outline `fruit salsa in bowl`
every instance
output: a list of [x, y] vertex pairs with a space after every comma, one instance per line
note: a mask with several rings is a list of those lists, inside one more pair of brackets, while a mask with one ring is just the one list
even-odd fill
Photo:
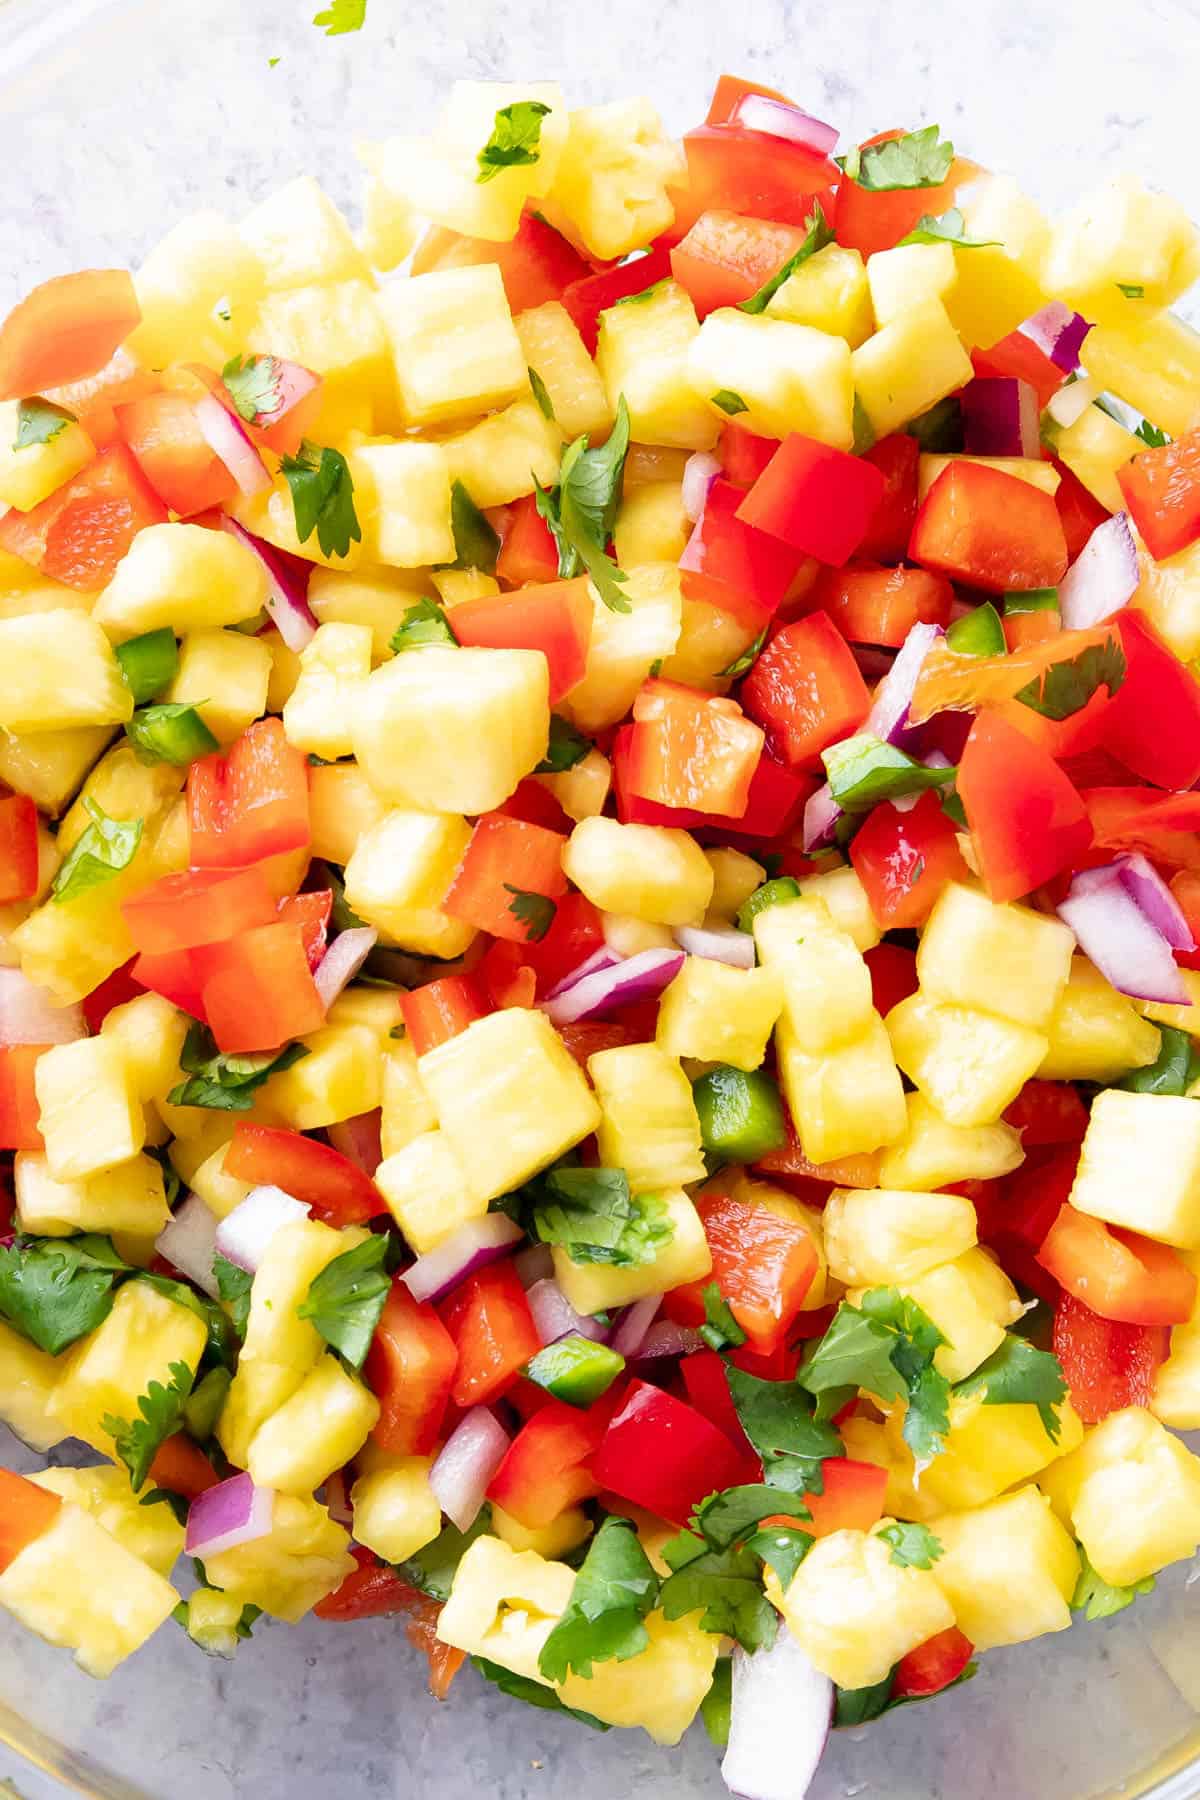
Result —
[[930, 125], [850, 141], [771, 87], [726, 75], [680, 142], [645, 98], [575, 106], [555, 82], [454, 82], [431, 133], [363, 144], [364, 226], [357, 233], [312, 175], [296, 175], [234, 224], [209, 211], [182, 218], [132, 271], [93, 267], [35, 285], [0, 325], [0, 941], [0, 1415], [23, 1446], [0, 1472], [0, 1607], [95, 1678], [167, 1658], [179, 1680], [286, 1654], [287, 1630], [421, 1649], [446, 1713], [478, 1672], [531, 1731], [571, 1726], [602, 1765], [612, 1727], [669, 1748], [699, 1719], [732, 1792], [772, 1800], [818, 1793], [827, 1740], [971, 1681], [998, 1651], [1156, 1604], [1155, 1579], [1200, 1543], [1200, 1463], [1177, 1433], [1200, 1425], [1199, 680], [1200, 346], [1173, 308], [1200, 271], [1187, 211], [1130, 176], [1102, 184], [1055, 220]]

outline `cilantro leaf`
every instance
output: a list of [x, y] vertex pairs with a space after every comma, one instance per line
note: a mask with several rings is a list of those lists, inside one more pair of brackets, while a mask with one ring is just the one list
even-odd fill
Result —
[[612, 1660], [625, 1661], [649, 1648], [649, 1638], [642, 1620], [653, 1609], [660, 1585], [631, 1521], [615, 1515], [606, 1518], [592, 1540], [583, 1563], [576, 1576], [569, 1602], [542, 1648], [537, 1666], [550, 1681], [562, 1682], [570, 1671], [590, 1679], [595, 1662]]
[[503, 883], [504, 888], [512, 897], [507, 910], [525, 929], [525, 942], [537, 942], [546, 937], [557, 913], [557, 903], [550, 897], [533, 891], [525, 890], [508, 883]]
[[546, 757], [536, 766], [535, 773], [563, 773], [574, 767], [591, 753], [593, 746], [591, 741], [560, 715], [552, 714], [550, 719], [549, 740]]
[[734, 391], [727, 389], [720, 389], [711, 395], [711, 402], [727, 415], [732, 417], [750, 410], [744, 399]]
[[543, 417], [550, 422], [557, 422], [552, 400], [546, 385], [536, 369], [530, 366], [527, 371], [531, 388]]
[[898, 246], [949, 243], [960, 249], [987, 247], [998, 247], [999, 240], [975, 240], [965, 236], [965, 222], [962, 212], [957, 208], [951, 208], [943, 214], [936, 216], [927, 214], [922, 216], [915, 227], [898, 241]]
[[710, 1740], [717, 1749], [727, 1748], [730, 1728], [732, 1695], [731, 1689], [732, 1661], [730, 1657], [720, 1657], [716, 1663], [710, 1687], [701, 1703], [700, 1716]]
[[700, 1627], [708, 1633], [731, 1636], [750, 1653], [772, 1642], [778, 1617], [762, 1589], [760, 1561], [748, 1547], [734, 1547], [719, 1551], [707, 1550], [702, 1539], [686, 1531], [665, 1545], [662, 1553], [674, 1572], [663, 1583], [658, 1599], [665, 1618], [674, 1620], [701, 1609]]
[[17, 434], [12, 446], [13, 451], [48, 444], [61, 434], [68, 424], [75, 421], [76, 414], [40, 396], [19, 400], [17, 414]]
[[1057, 1443], [1061, 1432], [1061, 1422], [1055, 1409], [1067, 1395], [1067, 1384], [1058, 1358], [1051, 1352], [1039, 1350], [1018, 1335], [1006, 1334], [1004, 1342], [986, 1361], [956, 1385], [955, 1394], [968, 1395], [983, 1391], [985, 1405], [1032, 1404], [1037, 1406], [1042, 1424], [1052, 1442]]
[[960, 400], [954, 396], [948, 396], [908, 422], [904, 429], [905, 434], [916, 438], [922, 450], [931, 453], [945, 453], [961, 450], [963, 446], [962, 410]]
[[876, 442], [876, 433], [869, 414], [857, 392], [854, 396], [852, 415], [852, 429], [853, 433], [852, 450], [855, 455], [864, 455], [873, 448]]
[[190, 1501], [184, 1496], [172, 1490], [161, 1488], [154, 1488], [139, 1498], [139, 1505], [166, 1504], [170, 1509], [178, 1524], [186, 1527]]
[[1115, 1586], [1106, 1582], [1098, 1575], [1081, 1546], [1081, 1572], [1070, 1602], [1072, 1610], [1083, 1610], [1087, 1621], [1093, 1621], [1111, 1616], [1130, 1606], [1136, 1597], [1152, 1592], [1156, 1584], [1153, 1574], [1128, 1587]]
[[505, 168], [537, 164], [540, 154], [540, 137], [542, 120], [552, 109], [544, 103], [533, 99], [514, 102], [496, 111], [491, 135], [477, 157], [479, 172], [476, 177], [477, 184], [489, 182]]
[[847, 177], [866, 190], [878, 192], [938, 187], [947, 179], [954, 157], [953, 142], [940, 140], [940, 127], [932, 125], [882, 143], [855, 148], [844, 157], [836, 159]]
[[1099, 644], [1089, 645], [1075, 657], [1051, 664], [1015, 694], [1015, 698], [1044, 717], [1060, 721], [1082, 710], [1100, 686], [1106, 687], [1110, 697], [1114, 696], [1124, 681], [1127, 663], [1119, 638], [1114, 635]]
[[202, 1444], [211, 1439], [227, 1398], [232, 1379], [231, 1369], [224, 1366], [211, 1367], [194, 1387], [183, 1409], [183, 1425], [189, 1436]]
[[329, 6], [313, 18], [313, 25], [325, 27], [326, 36], [344, 35], [361, 29], [365, 21], [367, 0], [330, 0]]
[[455, 646], [457, 641], [444, 610], [437, 602], [431, 599], [422, 599], [405, 611], [401, 624], [391, 638], [390, 647], [397, 654], [431, 646]]
[[432, 1598], [443, 1603], [448, 1600], [456, 1571], [463, 1556], [474, 1540], [491, 1529], [491, 1508], [486, 1502], [470, 1527], [465, 1533], [452, 1524], [446, 1524], [438, 1536], [396, 1567], [404, 1580]]
[[720, 1290], [719, 1284], [715, 1280], [702, 1287], [701, 1294], [705, 1310], [705, 1322], [700, 1328], [700, 1335], [712, 1350], [719, 1351], [727, 1347], [739, 1347], [746, 1343], [746, 1333], [737, 1322]]
[[111, 1309], [115, 1277], [129, 1269], [107, 1238], [89, 1234], [71, 1238], [40, 1239], [17, 1236], [11, 1245], [0, 1248], [0, 1314], [15, 1330], [53, 1357], [102, 1323]]
[[387, 1236], [376, 1233], [334, 1259], [311, 1281], [306, 1298], [297, 1309], [297, 1317], [310, 1320], [318, 1332], [355, 1371], [360, 1370], [371, 1344], [391, 1283], [383, 1265], [388, 1245]]
[[746, 1547], [773, 1570], [783, 1590], [787, 1589], [815, 1540], [811, 1534], [793, 1527], [772, 1526], [754, 1534], [746, 1542]]
[[253, 1275], [218, 1253], [214, 1257], [213, 1268], [220, 1299], [230, 1306], [232, 1322], [239, 1337], [244, 1339], [248, 1321]]
[[718, 678], [738, 678], [746, 674], [756, 661], [766, 642], [767, 628], [765, 627], [748, 647], [727, 666], [718, 672]]
[[926, 1461], [940, 1452], [948, 1425], [949, 1382], [933, 1367], [933, 1356], [944, 1340], [936, 1326], [916, 1303], [893, 1288], [876, 1288], [864, 1295], [858, 1308], [842, 1302], [830, 1326], [797, 1373], [797, 1382], [819, 1397], [817, 1418], [828, 1418], [860, 1388], [884, 1400], [907, 1398], [903, 1434], [917, 1461]]
[[184, 1405], [192, 1389], [195, 1373], [184, 1361], [169, 1364], [171, 1382], [167, 1387], [157, 1380], [151, 1380], [145, 1393], [138, 1398], [137, 1405], [140, 1417], [130, 1421], [106, 1413], [102, 1419], [103, 1428], [114, 1441], [114, 1455], [127, 1466], [133, 1491], [138, 1492], [145, 1483], [151, 1463], [163, 1442], [181, 1427]]
[[254, 1093], [272, 1073], [285, 1070], [310, 1053], [305, 1045], [294, 1043], [277, 1052], [252, 1054], [218, 1053], [211, 1032], [202, 1023], [194, 1022], [189, 1026], [180, 1058], [180, 1069], [191, 1078], [172, 1089], [167, 1096], [169, 1104], [235, 1112], [252, 1110]]
[[898, 748], [869, 733], [859, 733], [821, 752], [832, 796], [844, 811], [865, 811], [880, 802], [918, 793], [953, 781], [956, 771], [952, 768], [930, 768]]
[[[820, 1400], [828, 1394], [837, 1397], [831, 1411], [837, 1411], [844, 1402], [841, 1396], [852, 1397], [860, 1388], [885, 1401], [904, 1398], [905, 1385], [891, 1358], [897, 1338], [889, 1326], [844, 1303], [797, 1373], [797, 1381]], [[831, 1409], [821, 1407], [819, 1416]]]
[[897, 1521], [880, 1530], [876, 1534], [891, 1547], [890, 1561], [897, 1566], [928, 1570], [943, 1553], [943, 1546], [926, 1525], [913, 1522]]
[[361, 542], [362, 533], [354, 505], [354, 484], [346, 458], [339, 450], [316, 445], [304, 439], [297, 455], [283, 457], [281, 467], [291, 493], [297, 536], [303, 544], [316, 531], [322, 555], [346, 557], [352, 542]]
[[207, 1348], [222, 1364], [231, 1365], [234, 1359], [234, 1335], [229, 1317], [216, 1302], [184, 1282], [152, 1271], [137, 1269], [133, 1278], [153, 1287], [166, 1298], [190, 1311], [204, 1323], [208, 1336]]
[[729, 1389], [742, 1428], [763, 1463], [765, 1484], [790, 1493], [821, 1492], [823, 1484], [821, 1465], [825, 1458], [845, 1456], [844, 1445], [832, 1427], [815, 1419], [812, 1397], [793, 1381], [766, 1381], [730, 1365], [727, 1370]]
[[759, 314], [765, 311], [770, 301], [790, 276], [815, 254], [834, 242], [834, 231], [826, 220], [821, 204], [817, 200], [805, 220], [806, 236], [798, 249], [765, 284], [746, 300], [739, 303], [739, 309], [750, 314]]
[[1172, 441], [1168, 434], [1144, 418], [1136, 429], [1134, 435], [1150, 448], [1162, 448]]
[[563, 1713], [596, 1730], [607, 1732], [611, 1727], [587, 1712], [565, 1705], [556, 1690], [477, 1655], [471, 1655], [470, 1662], [475, 1669], [502, 1692], [541, 1709]]
[[451, 491], [451, 520], [456, 552], [455, 561], [448, 566], [455, 569], [475, 569], [489, 574], [494, 572], [500, 547], [500, 538], [463, 483], [455, 479]]
[[641, 305], [647, 303], [665, 287], [671, 277], [664, 277], [636, 292], [620, 296], [612, 303], [614, 307], [618, 306]]
[[691, 1529], [703, 1538], [709, 1549], [724, 1549], [735, 1543], [752, 1540], [764, 1519], [785, 1515], [792, 1518], [809, 1518], [808, 1508], [793, 1499], [785, 1498], [778, 1487], [764, 1484], [750, 1484], [727, 1489], [710, 1495], [695, 1509], [691, 1522]]
[[664, 1245], [672, 1240], [675, 1230], [659, 1197], [647, 1194], [633, 1199], [625, 1171], [612, 1168], [563, 1168], [549, 1170], [535, 1193], [529, 1233], [543, 1243], [565, 1247], [571, 1260], [578, 1263], [600, 1263], [626, 1267], [643, 1266], [654, 1261]]
[[83, 831], [64, 859], [51, 885], [53, 900], [61, 905], [111, 879], [131, 864], [141, 841], [143, 830], [143, 819], [122, 820], [110, 818], [89, 795], [82, 803], [92, 822]]
[[239, 417], [248, 424], [254, 425], [278, 411], [281, 397], [280, 388], [281, 367], [278, 358], [268, 355], [243, 357], [239, 355], [229, 360], [223, 367], [221, 378]]
[[562, 456], [557, 487], [551, 491], [535, 485], [535, 504], [558, 545], [558, 572], [569, 580], [585, 569], [603, 603], [612, 611], [628, 612], [632, 608], [620, 585], [628, 579], [609, 555], [607, 548], [622, 493], [624, 468], [630, 440], [630, 419], [624, 395], [619, 400], [614, 425], [604, 446], [591, 450], [586, 432], [567, 446]]
[[1135, 299], [1143, 299], [1145, 291], [1144, 285], [1138, 284], [1117, 282], [1116, 285], [1126, 298]]

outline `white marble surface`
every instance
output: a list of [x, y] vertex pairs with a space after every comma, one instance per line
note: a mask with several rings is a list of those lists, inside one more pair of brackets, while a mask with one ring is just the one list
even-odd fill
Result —
[[[1193, 0], [1035, 0], [889, 0], [557, 0], [370, 0], [364, 33], [328, 41], [308, 24], [318, 0], [0, 0], [0, 303], [7, 304], [39, 278], [86, 263], [135, 259], [182, 210], [208, 204], [235, 213], [298, 169], [313, 169], [347, 205], [356, 197], [352, 139], [424, 127], [443, 83], [457, 75], [560, 78], [581, 101], [649, 91], [678, 130], [701, 118], [714, 75], [726, 66], [786, 89], [853, 138], [887, 125], [938, 122], [969, 155], [1015, 173], [1052, 209], [1105, 173], [1130, 165], [1200, 210], [1200, 159], [1194, 149], [1200, 15]], [[233, 1668], [205, 1662], [172, 1626], [103, 1687], [0, 1621], [0, 1701], [156, 1800], [360, 1800], [383, 1795], [425, 1800], [594, 1800], [633, 1790], [664, 1800], [714, 1800], [723, 1792], [712, 1751], [697, 1730], [678, 1753], [658, 1750], [639, 1732], [598, 1737], [489, 1693], [468, 1673], [443, 1708], [425, 1700], [417, 1661], [393, 1621], [348, 1628], [268, 1628]], [[979, 1680], [933, 1708], [909, 1708], [865, 1733], [839, 1734], [813, 1791], [813, 1800], [1076, 1800], [1110, 1793], [1193, 1727], [1200, 1698], [1200, 1643], [1178, 1576], [1124, 1617], [987, 1659]], [[12, 1774], [25, 1800], [52, 1800], [66, 1792], [125, 1793], [77, 1765], [67, 1789], [0, 1753], [0, 1774]], [[10, 1443], [0, 1460], [19, 1466]]]

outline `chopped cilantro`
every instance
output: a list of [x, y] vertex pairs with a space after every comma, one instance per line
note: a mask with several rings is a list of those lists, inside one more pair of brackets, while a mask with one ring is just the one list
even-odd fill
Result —
[[806, 262], [819, 251], [834, 242], [834, 233], [827, 221], [819, 201], [815, 201], [812, 210], [805, 219], [806, 235], [798, 250], [793, 253], [767, 282], [745, 301], [739, 303], [739, 309], [752, 315], [761, 314], [782, 285]]
[[1150, 448], [1162, 448], [1171, 442], [1169, 435], [1147, 420], [1143, 418], [1133, 434]]
[[112, 879], [132, 863], [143, 835], [143, 822], [141, 818], [125, 820], [110, 818], [89, 795], [82, 803], [91, 821], [68, 852], [50, 885], [54, 901], [63, 904]]
[[542, 1242], [565, 1247], [572, 1262], [634, 1267], [652, 1263], [675, 1232], [661, 1199], [648, 1193], [633, 1199], [624, 1170], [601, 1168], [555, 1168], [540, 1180], [532, 1207], [530, 1234]]
[[877, 1535], [891, 1547], [890, 1561], [897, 1566], [928, 1570], [943, 1553], [943, 1545], [926, 1525], [914, 1522], [896, 1521], [880, 1530]]
[[700, 1717], [710, 1740], [717, 1749], [727, 1748], [730, 1728], [732, 1696], [732, 1660], [728, 1656], [719, 1658], [715, 1666], [711, 1684], [700, 1706]]
[[310, 1321], [320, 1335], [355, 1372], [361, 1368], [371, 1344], [391, 1283], [383, 1266], [389, 1242], [386, 1235], [375, 1233], [331, 1261], [311, 1282], [306, 1298], [297, 1309], [297, 1316]]
[[735, 416], [749, 410], [748, 405], [740, 395], [730, 389], [720, 389], [711, 396], [712, 404], [729, 416]]
[[1126, 659], [1118, 637], [1113, 634], [1102, 643], [1089, 645], [1075, 657], [1051, 664], [1015, 694], [1015, 698], [1041, 715], [1060, 722], [1082, 710], [1101, 686], [1106, 687], [1111, 698], [1120, 689], [1126, 674]]
[[0, 1314], [16, 1331], [53, 1357], [102, 1323], [111, 1309], [115, 1278], [129, 1270], [107, 1237], [87, 1234], [68, 1238], [37, 1239], [17, 1235], [12, 1244], [0, 1248]]
[[505, 168], [532, 165], [538, 162], [542, 120], [552, 109], [544, 103], [533, 99], [514, 102], [497, 110], [491, 135], [477, 157], [479, 171], [476, 177], [478, 183], [488, 183]]
[[767, 629], [765, 626], [752, 643], [727, 666], [718, 672], [718, 678], [723, 679], [727, 678], [736, 679], [746, 674], [756, 661], [766, 642]]
[[705, 1310], [705, 1322], [700, 1328], [700, 1335], [712, 1350], [719, 1351], [727, 1347], [738, 1347], [746, 1343], [746, 1334], [737, 1322], [720, 1290], [719, 1284], [715, 1280], [702, 1287], [701, 1294]]
[[710, 1494], [696, 1509], [691, 1520], [691, 1528], [711, 1549], [722, 1550], [733, 1544], [753, 1540], [765, 1519], [780, 1516], [798, 1519], [810, 1518], [808, 1508], [790, 1493], [785, 1497], [777, 1486], [765, 1484], [749, 1484]]
[[880, 192], [938, 187], [947, 179], [954, 157], [953, 142], [940, 140], [940, 127], [932, 125], [881, 143], [855, 148], [844, 157], [836, 159], [847, 177], [866, 190]]
[[1067, 1384], [1057, 1357], [1050, 1352], [1038, 1350], [1021, 1337], [1007, 1333], [1004, 1342], [989, 1358], [956, 1386], [956, 1394], [969, 1395], [982, 1391], [984, 1405], [1036, 1404], [1044, 1429], [1052, 1442], [1057, 1443], [1061, 1432], [1061, 1423], [1056, 1409], [1067, 1395]]
[[180, 1069], [191, 1078], [173, 1088], [168, 1095], [169, 1104], [235, 1112], [249, 1111], [253, 1104], [253, 1094], [271, 1074], [287, 1069], [310, 1052], [303, 1044], [291, 1044], [280, 1051], [255, 1054], [223, 1054], [218, 1052], [208, 1027], [194, 1021], [189, 1027], [180, 1056]]
[[593, 1539], [576, 1577], [569, 1602], [542, 1648], [537, 1666], [550, 1681], [561, 1682], [571, 1672], [590, 1679], [596, 1661], [625, 1661], [649, 1648], [649, 1639], [643, 1620], [655, 1605], [660, 1585], [631, 1521], [612, 1514], [604, 1520]]
[[49, 444], [64, 431], [68, 424], [75, 421], [76, 415], [64, 408], [40, 396], [19, 400], [17, 412], [17, 434], [12, 446], [14, 451]]
[[552, 400], [546, 385], [537, 370], [530, 366], [527, 370], [530, 385], [542, 415], [548, 422], [557, 422]]
[[563, 1713], [592, 1728], [605, 1733], [611, 1727], [587, 1712], [565, 1705], [554, 1688], [517, 1673], [477, 1655], [470, 1655], [471, 1664], [483, 1677], [494, 1684], [501, 1692], [541, 1709]]
[[902, 1434], [919, 1463], [939, 1454], [948, 1425], [949, 1382], [933, 1367], [934, 1352], [946, 1341], [931, 1319], [916, 1303], [893, 1288], [875, 1288], [864, 1295], [858, 1308], [842, 1302], [829, 1328], [797, 1372], [797, 1381], [818, 1397], [817, 1418], [830, 1418], [862, 1388], [882, 1400], [908, 1399]]
[[1143, 284], [1137, 284], [1117, 282], [1116, 286], [1127, 299], [1139, 299], [1144, 298], [1145, 290]]
[[813, 1396], [793, 1381], [769, 1382], [730, 1365], [726, 1370], [730, 1393], [743, 1430], [762, 1461], [766, 1485], [793, 1494], [823, 1491], [822, 1461], [846, 1454], [843, 1443], [831, 1426], [815, 1414]]
[[149, 1382], [146, 1392], [138, 1397], [137, 1406], [140, 1417], [130, 1421], [106, 1413], [102, 1419], [103, 1430], [114, 1440], [114, 1454], [128, 1469], [132, 1488], [136, 1493], [144, 1485], [153, 1459], [163, 1442], [181, 1427], [184, 1407], [192, 1388], [195, 1373], [184, 1361], [169, 1364], [171, 1382], [167, 1387], [155, 1379]]
[[500, 545], [500, 538], [461, 481], [455, 479], [451, 492], [451, 520], [456, 552], [455, 561], [449, 566], [456, 569], [475, 569], [489, 574], [494, 572]]
[[1130, 1606], [1136, 1597], [1153, 1592], [1156, 1578], [1152, 1575], [1130, 1586], [1115, 1586], [1103, 1580], [1092, 1566], [1085, 1551], [1080, 1547], [1081, 1572], [1070, 1602], [1072, 1610], [1083, 1611], [1087, 1620], [1092, 1621], [1112, 1616]]
[[559, 714], [551, 714], [547, 754], [535, 769], [535, 773], [563, 773], [574, 767], [591, 753], [592, 742]]
[[898, 240], [898, 246], [949, 243], [959, 249], [987, 247], [998, 247], [999, 240], [975, 240], [965, 236], [965, 222], [962, 212], [957, 208], [951, 208], [941, 215], [922, 215], [914, 229]]
[[278, 411], [280, 401], [280, 364], [278, 359], [269, 355], [242, 357], [238, 355], [224, 365], [221, 378], [239, 417], [248, 424], [254, 425]]
[[562, 455], [557, 488], [548, 491], [537, 484], [534, 497], [538, 512], [554, 536], [558, 549], [558, 573], [569, 580], [585, 569], [603, 603], [612, 611], [629, 612], [632, 607], [621, 586], [628, 578], [607, 552], [622, 492], [624, 468], [630, 440], [630, 419], [624, 395], [619, 398], [614, 425], [604, 446], [592, 450], [586, 433], [572, 441]]
[[453, 646], [458, 643], [445, 612], [439, 603], [431, 599], [422, 599], [405, 611], [401, 624], [391, 638], [390, 647], [397, 654], [432, 646]]
[[537, 942], [545, 938], [553, 923], [557, 912], [556, 902], [548, 896], [536, 892], [524, 890], [509, 883], [503, 883], [504, 888], [512, 897], [507, 910], [524, 928], [526, 942]]
[[701, 1609], [700, 1627], [708, 1633], [731, 1636], [750, 1653], [773, 1642], [778, 1617], [763, 1592], [760, 1560], [746, 1546], [734, 1546], [718, 1551], [707, 1548], [703, 1539], [686, 1530], [663, 1546], [663, 1555], [673, 1571], [662, 1586], [658, 1602], [665, 1617], [674, 1620]]
[[951, 782], [956, 772], [953, 768], [928, 767], [898, 748], [868, 733], [859, 733], [822, 752], [832, 798], [845, 811], [865, 811], [880, 802], [922, 792]]
[[345, 456], [336, 449], [318, 446], [304, 439], [297, 455], [283, 457], [281, 467], [290, 489], [298, 538], [302, 544], [316, 531], [322, 555], [346, 557], [352, 543], [361, 541], [362, 533], [355, 508], [353, 480]]

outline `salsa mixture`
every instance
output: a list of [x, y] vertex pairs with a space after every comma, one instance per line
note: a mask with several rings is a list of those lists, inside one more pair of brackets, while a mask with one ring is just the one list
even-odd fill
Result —
[[964, 159], [934, 126], [884, 132], [836, 157], [837, 132], [770, 90], [727, 76], [680, 145], [641, 98], [569, 110], [557, 85], [456, 83], [432, 135], [366, 146], [365, 228], [357, 235], [311, 177], [275, 191], [236, 225], [208, 211], [178, 223], [135, 274], [95, 269], [47, 281], [0, 324], [0, 1417], [36, 1453], [76, 1439], [102, 1460], [0, 1475], [0, 1606], [103, 1677], [163, 1625], [215, 1656], [271, 1654], [259, 1622], [399, 1615], [443, 1699], [464, 1660], [517, 1700], [674, 1744], [699, 1712], [739, 1795], [801, 1800], [829, 1732], [968, 1680], [980, 1653], [1121, 1610], [1200, 1542], [1200, 1462], [1173, 1433], [1200, 1418], [1200, 340], [1168, 308], [1200, 273], [1197, 233], [1175, 202], [1121, 178], [1051, 224], [1012, 180]]

